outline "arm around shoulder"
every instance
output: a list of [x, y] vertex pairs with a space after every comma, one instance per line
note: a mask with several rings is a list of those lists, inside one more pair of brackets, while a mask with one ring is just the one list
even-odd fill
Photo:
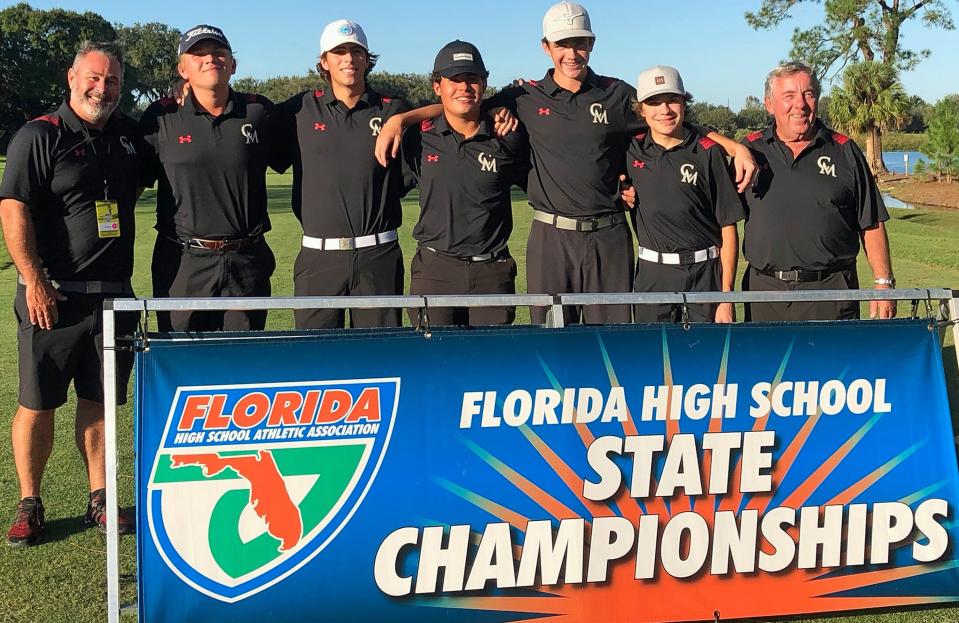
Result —
[[383, 125], [377, 139], [375, 147], [375, 157], [382, 166], [387, 166], [390, 159], [396, 158], [399, 153], [402, 142], [403, 129], [412, 125], [418, 124], [442, 114], [442, 104], [432, 104], [391, 116]]

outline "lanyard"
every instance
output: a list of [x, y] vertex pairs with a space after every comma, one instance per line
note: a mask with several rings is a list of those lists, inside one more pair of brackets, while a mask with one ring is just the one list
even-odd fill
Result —
[[[103, 158], [109, 159], [111, 150], [110, 141], [103, 141], [104, 131], [100, 131], [97, 137], [92, 136], [86, 124], [87, 123], [81, 121], [81, 127], [85, 138], [83, 143], [90, 146], [95, 158], [97, 175], [103, 179], [104, 191], [104, 200], [109, 202], [109, 185], [107, 172], [109, 168], [104, 166]], [[96, 145], [96, 138], [100, 138], [101, 148], [105, 147], [105, 153], [101, 153], [102, 149], [98, 151]]]

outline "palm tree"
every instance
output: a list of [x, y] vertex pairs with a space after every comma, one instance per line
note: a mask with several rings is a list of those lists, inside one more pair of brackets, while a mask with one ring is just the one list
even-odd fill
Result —
[[831, 119], [837, 129], [846, 133], [866, 134], [866, 157], [873, 174], [887, 173], [882, 158], [882, 133], [890, 128], [896, 127], [908, 119], [909, 111], [909, 100], [899, 80], [896, 69], [890, 64], [873, 61], [867, 61], [849, 65], [843, 74], [843, 83], [841, 87], [835, 87], [832, 91], [828, 107]]

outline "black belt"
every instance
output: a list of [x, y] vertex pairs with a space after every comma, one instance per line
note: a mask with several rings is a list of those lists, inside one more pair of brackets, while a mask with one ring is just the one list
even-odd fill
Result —
[[[49, 279], [51, 285], [59, 291], [68, 293], [83, 294], [128, 295], [133, 295], [131, 283], [129, 279], [112, 281], [92, 280], [63, 280]], [[22, 276], [18, 274], [18, 283], [25, 286], [26, 284]]]
[[772, 277], [785, 282], [795, 282], [802, 283], [820, 281], [831, 275], [845, 270], [849, 270], [852, 267], [842, 267], [833, 269], [817, 271], [799, 269], [789, 270], [765, 270], [756, 268], [757, 272], [767, 276]]
[[213, 239], [191, 238], [184, 240], [173, 238], [171, 240], [186, 249], [199, 249], [224, 252], [236, 251], [253, 245], [261, 241], [263, 237], [260, 235], [250, 237], [226, 239]]

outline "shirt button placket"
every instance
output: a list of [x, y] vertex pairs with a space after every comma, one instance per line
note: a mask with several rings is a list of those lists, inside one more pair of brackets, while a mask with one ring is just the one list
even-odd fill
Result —
[[212, 118], [211, 121], [211, 130], [213, 142], [218, 143], [222, 138], [222, 132], [221, 127], [220, 118]]

